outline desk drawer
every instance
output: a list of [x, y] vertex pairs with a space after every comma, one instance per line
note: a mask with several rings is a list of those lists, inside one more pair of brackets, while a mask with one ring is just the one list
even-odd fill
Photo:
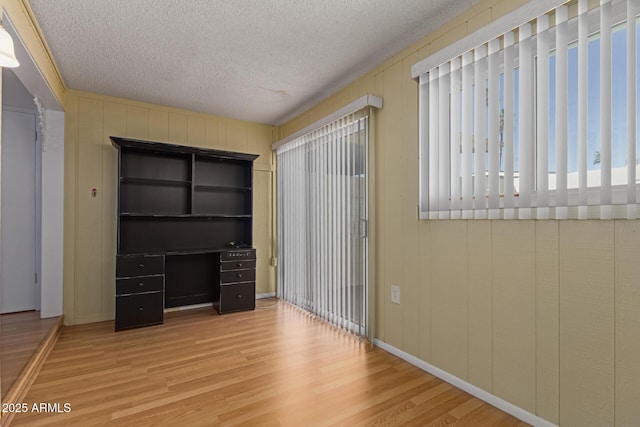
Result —
[[233, 261], [222, 261], [220, 264], [220, 271], [240, 270], [243, 269], [255, 269], [256, 265], [256, 260], [235, 260]]
[[164, 255], [158, 255], [146, 256], [144, 255], [137, 255], [133, 256], [118, 256], [116, 262], [116, 277], [131, 277], [164, 274]]
[[157, 275], [155, 276], [146, 276], [116, 279], [116, 294], [119, 295], [133, 294], [154, 291], [162, 291], [164, 288], [164, 275]]
[[255, 260], [256, 256], [255, 249], [240, 249], [236, 250], [228, 250], [220, 254], [221, 261], [229, 261], [242, 259], [245, 260]]
[[163, 292], [150, 292], [152, 293], [136, 294], [116, 297], [116, 313], [115, 330], [118, 330], [143, 326], [163, 323], [164, 303]]
[[220, 287], [220, 294], [219, 313], [222, 314], [231, 312], [255, 309], [255, 282], [248, 282], [246, 283], [239, 283], [231, 285], [224, 285]]
[[239, 270], [225, 271], [220, 273], [220, 284], [222, 285], [230, 283], [247, 282], [251, 282], [255, 281], [255, 269], [247, 269], [245, 270]]

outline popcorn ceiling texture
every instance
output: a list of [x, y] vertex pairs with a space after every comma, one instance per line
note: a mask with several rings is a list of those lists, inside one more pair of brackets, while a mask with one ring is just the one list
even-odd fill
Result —
[[280, 124], [333, 93], [478, 2], [478, 0], [324, 0], [320, 1], [270, 0], [28, 0], [67, 85], [71, 88], [267, 124]]

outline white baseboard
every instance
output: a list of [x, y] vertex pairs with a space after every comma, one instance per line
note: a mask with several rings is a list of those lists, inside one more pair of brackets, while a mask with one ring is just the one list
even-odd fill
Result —
[[414, 356], [396, 348], [378, 339], [374, 339], [373, 344], [390, 353], [435, 376], [474, 396], [523, 421], [531, 425], [538, 427], [557, 427], [556, 425], [533, 414], [488, 392], [461, 379]]
[[276, 296], [275, 292], [271, 293], [268, 293], [256, 294], [256, 299], [274, 298]]

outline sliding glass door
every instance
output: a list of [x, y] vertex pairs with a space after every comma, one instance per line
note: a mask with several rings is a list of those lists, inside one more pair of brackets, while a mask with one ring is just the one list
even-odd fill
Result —
[[338, 120], [278, 148], [277, 155], [278, 263], [278, 296], [335, 324], [352, 332], [366, 336], [368, 329], [368, 253], [367, 249], [368, 227], [367, 197], [368, 117], [365, 109]]

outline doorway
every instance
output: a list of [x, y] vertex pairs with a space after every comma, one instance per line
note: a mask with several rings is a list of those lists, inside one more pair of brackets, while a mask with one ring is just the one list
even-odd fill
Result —
[[1, 252], [1, 268], [2, 298], [0, 302], [0, 310], [2, 314], [34, 310], [39, 310], [38, 264], [37, 256], [39, 252], [38, 225], [38, 203], [37, 118], [37, 112], [4, 105], [3, 110], [1, 183]]
[[278, 278], [278, 296], [283, 299], [357, 335], [368, 336], [369, 330], [368, 250], [368, 135], [369, 114], [365, 108], [277, 148]]

